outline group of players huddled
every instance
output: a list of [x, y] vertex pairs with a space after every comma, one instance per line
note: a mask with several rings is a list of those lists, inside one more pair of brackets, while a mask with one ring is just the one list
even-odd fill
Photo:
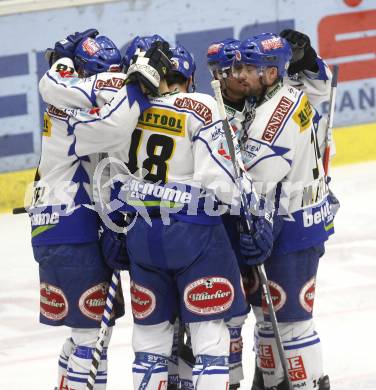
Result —
[[[67, 36], [46, 53], [50, 68], [40, 80], [39, 91], [47, 107], [45, 112], [41, 156], [34, 184], [34, 197], [29, 211], [32, 227], [32, 245], [40, 276], [40, 322], [49, 325], [71, 327], [71, 336], [63, 345], [58, 363], [58, 382], [55, 388], [61, 390], [85, 390], [113, 269], [129, 271], [133, 320], [133, 385], [135, 390], [223, 390], [239, 388], [243, 378], [241, 329], [249, 312], [255, 314], [254, 351], [255, 368], [252, 390], [288, 390], [291, 382], [295, 389], [330, 390], [329, 380], [323, 369], [320, 340], [312, 318], [318, 262], [324, 251], [324, 243], [333, 232], [335, 200], [330, 194], [322, 160], [327, 124], [318, 111], [319, 104], [329, 99], [331, 72], [312, 47], [308, 35], [292, 30], [256, 35], [242, 41], [230, 38], [208, 44], [207, 63], [213, 78], [219, 80], [227, 117], [234, 135], [235, 148], [240, 151], [241, 178], [236, 178], [217, 102], [212, 96], [198, 92], [194, 82], [195, 64], [192, 54], [179, 43], [173, 48], [159, 35], [135, 37], [128, 43], [123, 57], [113, 42], [93, 29]], [[289, 380], [285, 377], [257, 269], [264, 263], [288, 366]], [[95, 380], [94, 390], [106, 389], [107, 380], [107, 348], [115, 320], [124, 314], [123, 291], [118, 285], [111, 320], [111, 329], [107, 336]], [[249, 233], [244, 216], [245, 207], [251, 211], [252, 227]], [[248, 204], [242, 204], [240, 191], [244, 191]], [[123, 389], [130, 388], [125, 379]]]

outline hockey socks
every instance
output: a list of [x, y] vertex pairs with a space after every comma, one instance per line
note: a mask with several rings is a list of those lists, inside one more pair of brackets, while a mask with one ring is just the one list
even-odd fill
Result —
[[66, 390], [67, 388], [67, 375], [68, 361], [70, 356], [74, 349], [74, 344], [72, 338], [67, 338], [63, 346], [59, 357], [58, 366], [58, 385], [57, 389], [60, 390]]
[[141, 352], [136, 352], [132, 368], [134, 388], [136, 390], [144, 390], [167, 389], [168, 377], [168, 358], [164, 356], [151, 353]]
[[215, 389], [218, 390], [224, 390], [228, 389], [229, 379], [228, 356], [220, 356], [198, 355], [196, 358], [196, 363], [193, 369], [193, 381], [194, 389], [201, 390]]
[[[67, 381], [69, 389], [81, 390], [85, 390], [87, 380], [88, 380], [93, 354], [95, 348], [91, 347], [77, 345], [69, 359], [68, 364]], [[104, 348], [101, 356], [101, 360], [99, 364], [94, 387], [95, 390], [105, 390], [107, 381], [107, 348]]]

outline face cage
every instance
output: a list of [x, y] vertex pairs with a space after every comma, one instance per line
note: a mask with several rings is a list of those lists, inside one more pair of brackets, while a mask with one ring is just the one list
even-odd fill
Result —
[[[231, 67], [232, 74], [234, 78], [240, 78], [240, 74], [244, 71], [244, 72], [249, 74], [255, 71], [256, 71], [259, 77], [262, 77], [267, 67], [265, 66], [258, 66], [250, 64], [237, 62], [234, 61]], [[247, 66], [248, 65], [252, 66], [256, 69], [249, 70]]]

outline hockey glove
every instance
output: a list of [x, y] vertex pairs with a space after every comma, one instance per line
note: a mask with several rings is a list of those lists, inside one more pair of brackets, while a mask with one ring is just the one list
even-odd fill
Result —
[[254, 230], [252, 234], [246, 233], [240, 233], [240, 251], [244, 259], [244, 263], [250, 266], [257, 265], [263, 263], [270, 255], [272, 251], [273, 245], [273, 225], [266, 218], [262, 217], [258, 217], [255, 223], [253, 224]]
[[172, 67], [172, 63], [170, 59], [172, 55], [168, 42], [155, 41], [151, 46], [150, 49], [133, 57], [132, 62], [127, 72], [128, 80], [131, 82], [137, 81], [145, 88], [147, 92], [156, 97], [159, 93], [158, 89], [161, 81]]
[[51, 65], [60, 58], [67, 57], [73, 59], [75, 50], [79, 42], [84, 39], [89, 37], [94, 38], [98, 35], [98, 31], [95, 29], [89, 29], [82, 32], [77, 32], [73, 34], [68, 35], [66, 38], [55, 43], [54, 49], [48, 48], [45, 53], [45, 57], [49, 64], [49, 66], [53, 66]]
[[125, 234], [119, 233], [113, 231], [103, 224], [100, 229], [101, 231], [100, 242], [102, 253], [107, 264], [111, 269], [125, 270], [129, 269], [129, 260], [126, 243], [126, 238]]
[[288, 41], [292, 49], [292, 53], [293, 53], [290, 65], [288, 69], [288, 74], [291, 75], [295, 74], [301, 71], [308, 70], [314, 72], [318, 72], [319, 70], [317, 62], [317, 56], [316, 52], [312, 47], [310, 42], [310, 38], [306, 35], [298, 31], [289, 29], [284, 29], [286, 30], [281, 31], [279, 35], [284, 38]]

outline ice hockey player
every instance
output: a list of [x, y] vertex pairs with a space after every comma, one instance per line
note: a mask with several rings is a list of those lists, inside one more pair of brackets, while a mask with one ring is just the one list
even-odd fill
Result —
[[[71, 328], [71, 337], [64, 343], [59, 360], [59, 370], [58, 389], [84, 389], [91, 364], [92, 354], [96, 340], [112, 271], [105, 263], [98, 242], [98, 217], [92, 209], [91, 179], [99, 156], [88, 151], [78, 155], [75, 151], [76, 136], [69, 125], [69, 117], [61, 108], [97, 107], [104, 104], [117, 90], [122, 89], [122, 95], [133, 102], [132, 107], [124, 107], [131, 131], [135, 127], [139, 114], [150, 105], [136, 83], [123, 86], [124, 75], [108, 72], [119, 69], [121, 58], [119, 51], [110, 39], [98, 36], [97, 30], [91, 29], [81, 33], [75, 33], [56, 43], [53, 52], [49, 52], [52, 67], [41, 80], [40, 89], [43, 98], [48, 105], [44, 118], [41, 159], [35, 184], [33, 205], [29, 210], [32, 224], [32, 242], [35, 258], [39, 264], [41, 304], [40, 322], [54, 326], [64, 325]], [[94, 389], [105, 389], [107, 378], [107, 355], [105, 347], [101, 359]], [[120, 293], [114, 305], [112, 322], [124, 312]], [[101, 143], [105, 148], [109, 138], [120, 138], [122, 131], [115, 129], [103, 135]], [[143, 75], [135, 72], [138, 79], [142, 80]], [[75, 66], [79, 74], [84, 79], [76, 77]]]
[[[237, 135], [240, 143], [243, 134], [242, 129], [245, 123], [251, 119], [254, 112], [252, 105], [246, 98], [247, 87], [232, 75], [232, 66], [236, 60], [236, 56], [239, 52], [240, 41], [233, 39], [226, 39], [212, 43], [209, 47], [207, 54], [208, 65], [213, 77], [221, 81], [221, 88], [227, 116], [233, 130]], [[240, 382], [244, 377], [242, 365], [242, 355], [243, 345], [241, 333], [242, 333], [242, 327], [247, 316], [247, 311], [236, 316], [227, 321], [231, 339], [229, 362], [230, 374], [230, 389], [236, 389], [240, 387]], [[222, 218], [232, 245], [233, 249], [237, 256], [246, 292], [248, 292], [250, 287], [248, 274], [250, 273], [250, 267], [245, 265], [240, 252], [239, 237], [241, 221], [238, 215], [223, 214]], [[272, 232], [273, 227], [264, 219], [260, 219], [257, 223], [258, 229], [264, 233], [253, 237], [257, 246], [253, 255], [261, 259], [269, 257], [273, 243]]]
[[[193, 371], [193, 386], [198, 389], [227, 389], [228, 383], [229, 333], [223, 318], [245, 310], [245, 304], [237, 262], [218, 213], [213, 214], [209, 205], [217, 207], [218, 203], [230, 205], [234, 200], [234, 186], [231, 162], [221, 154], [225, 140], [216, 104], [212, 96], [196, 93], [170, 93], [161, 80], [160, 96], [151, 99], [152, 107], [143, 113], [134, 132], [129, 134], [124, 130], [124, 135], [129, 137], [127, 150], [129, 151], [128, 166], [131, 161], [146, 174], [143, 182], [133, 176], [124, 187], [130, 189], [124, 207], [136, 216], [137, 205], [141, 203], [148, 210], [152, 223], [148, 224], [146, 220], [138, 217], [127, 235], [127, 244], [130, 257], [131, 292], [132, 308], [134, 319], [133, 346], [135, 353], [133, 368], [134, 389], [152, 389], [167, 386], [167, 363], [171, 352], [174, 328], [172, 322], [178, 311], [183, 322], [189, 324], [193, 353], [196, 359]], [[89, 129], [94, 132], [98, 127], [102, 133], [115, 126], [115, 119], [110, 120], [108, 115], [115, 106], [114, 100], [105, 110], [99, 110], [96, 114], [71, 112], [73, 117], [70, 122], [78, 135], [76, 144], [79, 149], [80, 137]], [[215, 192], [217, 198], [210, 196], [211, 190]], [[137, 62], [142, 53], [134, 57]], [[170, 223], [166, 224], [166, 212]]]
[[[264, 190], [275, 199], [277, 213], [283, 216], [283, 224], [274, 245], [272, 255], [264, 262], [272, 293], [274, 305], [288, 363], [289, 377], [295, 387], [308, 389], [329, 389], [329, 380], [323, 373], [321, 346], [312, 317], [316, 276], [319, 260], [324, 252], [324, 243], [333, 232], [333, 219], [327, 199], [328, 193], [313, 119], [314, 111], [305, 93], [286, 84], [283, 79], [289, 66], [292, 54], [290, 46], [284, 38], [271, 33], [266, 33], [244, 40], [240, 46], [240, 60], [233, 66], [233, 73], [248, 89], [247, 95], [254, 100], [255, 116], [244, 129], [247, 135], [242, 146], [244, 163], [253, 180], [262, 183]], [[257, 352], [257, 366], [263, 375], [255, 378], [252, 390], [267, 389], [288, 390], [279, 358], [270, 321], [259, 290], [250, 297], [257, 320], [255, 335], [255, 345]], [[240, 242], [246, 263], [250, 265], [259, 263], [251, 257], [254, 246], [248, 236], [241, 236]]]

